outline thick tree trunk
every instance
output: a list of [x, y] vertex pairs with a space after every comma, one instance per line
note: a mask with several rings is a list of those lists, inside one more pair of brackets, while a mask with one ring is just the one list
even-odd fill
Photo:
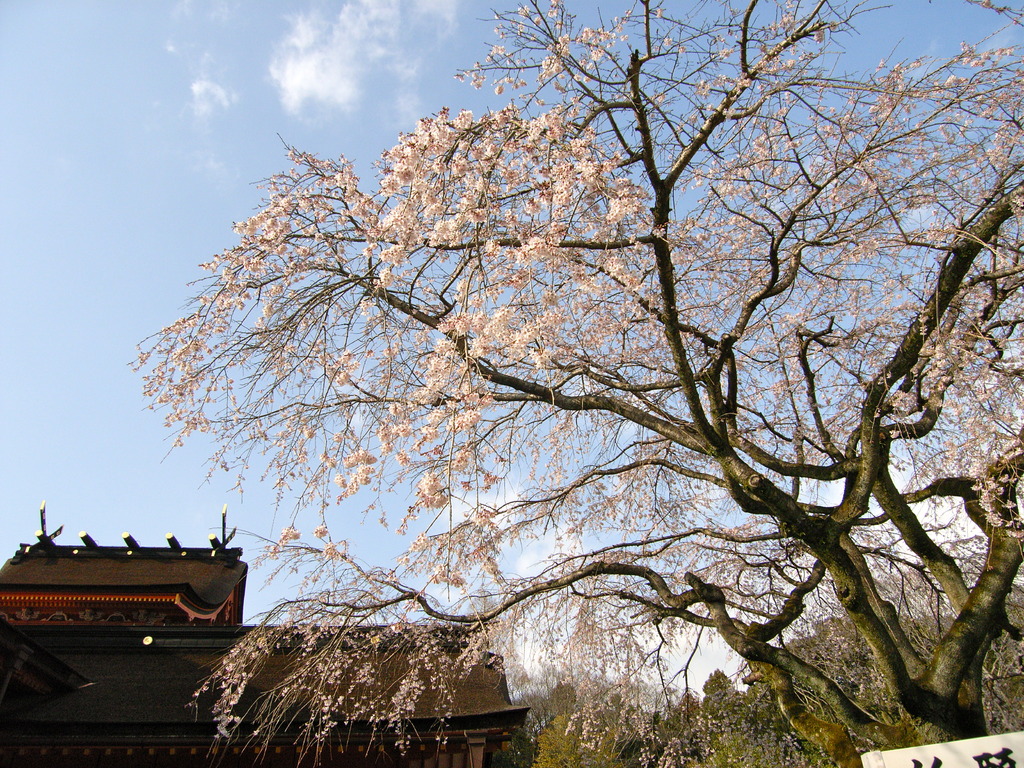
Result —
[[817, 717], [801, 702], [794, 689], [791, 677], [780, 670], [770, 665], [756, 663], [751, 665], [771, 687], [782, 712], [796, 732], [820, 748], [841, 768], [863, 768], [860, 755], [846, 729], [836, 724]]

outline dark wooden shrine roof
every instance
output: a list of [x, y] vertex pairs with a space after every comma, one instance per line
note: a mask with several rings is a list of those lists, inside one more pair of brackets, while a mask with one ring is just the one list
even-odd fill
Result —
[[[195, 700], [193, 695], [227, 649], [249, 629], [245, 627], [149, 627], [77, 625], [24, 627], [24, 633], [91, 683], [63, 695], [21, 697], [0, 702], [0, 746], [81, 744], [85, 738], [109, 744], [181, 745], [209, 743], [217, 732], [211, 712], [214, 697], [207, 693]], [[493, 665], [481, 662], [460, 685], [454, 711], [446, 713], [445, 730], [493, 728], [507, 731], [521, 724], [527, 710], [511, 705], [503, 673]], [[250, 686], [242, 705], [280, 681], [289, 661], [287, 655], [275, 656]], [[439, 714], [427, 695], [411, 718], [420, 730], [429, 731], [437, 726]], [[373, 728], [355, 728], [355, 732], [371, 733]]]
[[88, 680], [67, 664], [0, 617], [0, 703], [6, 698], [10, 700], [28, 696], [42, 696], [73, 691], [87, 684]]
[[241, 548], [212, 548], [183, 549], [167, 547], [60, 546], [48, 541], [20, 547], [18, 553], [0, 568], [0, 593], [30, 590], [34, 592], [82, 594], [168, 592], [182, 593], [190, 602], [204, 609], [214, 609], [222, 605], [246, 574], [247, 566], [241, 559]]
[[[76, 765], [93, 760], [92, 749], [98, 748], [110, 766], [135, 765], [137, 747], [178, 767], [203, 764], [218, 735], [213, 713], [217, 692], [195, 695], [226, 653], [253, 628], [207, 623], [149, 626], [70, 620], [0, 624], [0, 679], [16, 660], [23, 670], [12, 688], [0, 696], [0, 765]], [[126, 534], [126, 547], [101, 547], [83, 534], [83, 546], [60, 546], [40, 531], [38, 544], [24, 545], [0, 570], [0, 596], [14, 605], [43, 595], [42, 601], [128, 595], [143, 600], [173, 592], [199, 606], [239, 605], [244, 593], [246, 569], [239, 549], [226, 549], [213, 537], [210, 548], [182, 548], [170, 537], [168, 547], [141, 547]], [[377, 628], [366, 629], [374, 651], [385, 650], [375, 668], [377, 690], [395, 690], [409, 669], [421, 674], [424, 694], [405, 718], [419, 742], [417, 750], [436, 749], [457, 736], [467, 749], [470, 736], [489, 750], [497, 749], [524, 720], [527, 709], [511, 705], [503, 672], [491, 657], [484, 658], [459, 682], [453, 698], [441, 703], [428, 669], [413, 662], [402, 640], [389, 645]], [[354, 743], [357, 754], [370, 754], [370, 741], [389, 739], [393, 750], [398, 740], [374, 723], [358, 721], [358, 709], [339, 703], [338, 752]], [[261, 694], [281, 684], [295, 659], [286, 651], [268, 657], [260, 673], [249, 684], [236, 712], [243, 713]], [[272, 738], [289, 766], [288, 750], [294, 750], [306, 704], [298, 702], [292, 713], [297, 718]], [[372, 694], [360, 675], [351, 673], [350, 702]], [[242, 738], [255, 724], [242, 721]], [[178, 746], [199, 756], [185, 759]], [[56, 763], [54, 747], [63, 757]]]

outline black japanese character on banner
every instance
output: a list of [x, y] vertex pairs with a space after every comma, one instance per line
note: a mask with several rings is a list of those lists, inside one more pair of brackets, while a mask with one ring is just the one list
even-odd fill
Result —
[[[941, 768], [942, 762], [940, 758], [934, 757], [930, 768]], [[922, 763], [918, 760], [914, 759], [912, 768], [923, 768]]]
[[1016, 761], [1011, 757], [1012, 751], [1010, 748], [1004, 748], [996, 753], [985, 753], [973, 757], [980, 768], [1016, 768]]

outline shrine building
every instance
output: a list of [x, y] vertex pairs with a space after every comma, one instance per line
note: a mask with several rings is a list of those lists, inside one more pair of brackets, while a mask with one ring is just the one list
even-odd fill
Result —
[[[403, 748], [371, 723], [352, 723], [315, 753], [297, 747], [298, 724], [268, 739], [219, 740], [212, 712], [213, 694], [194, 695], [228, 649], [253, 628], [242, 624], [247, 567], [240, 550], [215, 536], [203, 547], [184, 547], [169, 533], [165, 546], [143, 546], [127, 533], [123, 545], [101, 546], [83, 531], [80, 545], [57, 544], [54, 536], [38, 530], [36, 543], [24, 544], [0, 569], [0, 768], [28, 768], [36, 766], [175, 766], [324, 766], [419, 768], [488, 768], [492, 754], [505, 746], [528, 710], [511, 704], [504, 676], [495, 656], [481, 661], [460, 685], [455, 708], [442, 719], [427, 694], [408, 722], [415, 738]], [[289, 661], [283, 653], [246, 689], [249, 702], [281, 681]], [[252, 725], [243, 721], [241, 733], [252, 732]]]

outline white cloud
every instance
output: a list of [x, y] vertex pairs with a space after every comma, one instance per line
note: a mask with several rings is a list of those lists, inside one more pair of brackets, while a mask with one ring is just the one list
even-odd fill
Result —
[[198, 4], [193, 0], [179, 0], [172, 9], [172, 15], [176, 18], [190, 18], [197, 14], [197, 5], [199, 6], [198, 10], [211, 20], [219, 22], [227, 22], [238, 13], [238, 0], [204, 0]]
[[192, 168], [210, 183], [218, 187], [224, 187], [237, 182], [237, 174], [219, 157], [210, 150], [201, 150], [194, 153], [192, 159]]
[[363, 78], [389, 56], [399, 19], [398, 4], [395, 0], [357, 0], [345, 4], [334, 23], [326, 23], [315, 14], [303, 15], [294, 19], [291, 31], [272, 59], [269, 72], [280, 90], [281, 99], [286, 110], [298, 114], [308, 102], [347, 110], [353, 108], [359, 100]]
[[[456, 20], [457, 0], [348, 0], [333, 21], [325, 19], [316, 12], [293, 17], [289, 32], [277, 48], [270, 63], [270, 74], [277, 87], [285, 110], [293, 114], [301, 114], [308, 106], [318, 106], [350, 112], [360, 103], [370, 79], [386, 73], [405, 83], [415, 80], [418, 67], [416, 48], [423, 44], [424, 24], [432, 26], [434, 35], [449, 32]], [[445, 27], [438, 31], [438, 21]]]
[[415, 124], [416, 120], [423, 116], [423, 108], [421, 99], [414, 88], [400, 88], [394, 98], [394, 106], [395, 116], [399, 123], [405, 125], [411, 125]]
[[191, 85], [191, 107], [194, 114], [197, 118], [204, 120], [208, 118], [218, 109], [228, 109], [237, 99], [236, 95], [210, 79], [204, 77], [193, 81]]
[[457, 17], [457, 12], [459, 0], [413, 0], [414, 9], [419, 14], [426, 16], [432, 16], [450, 26], [454, 25]]

